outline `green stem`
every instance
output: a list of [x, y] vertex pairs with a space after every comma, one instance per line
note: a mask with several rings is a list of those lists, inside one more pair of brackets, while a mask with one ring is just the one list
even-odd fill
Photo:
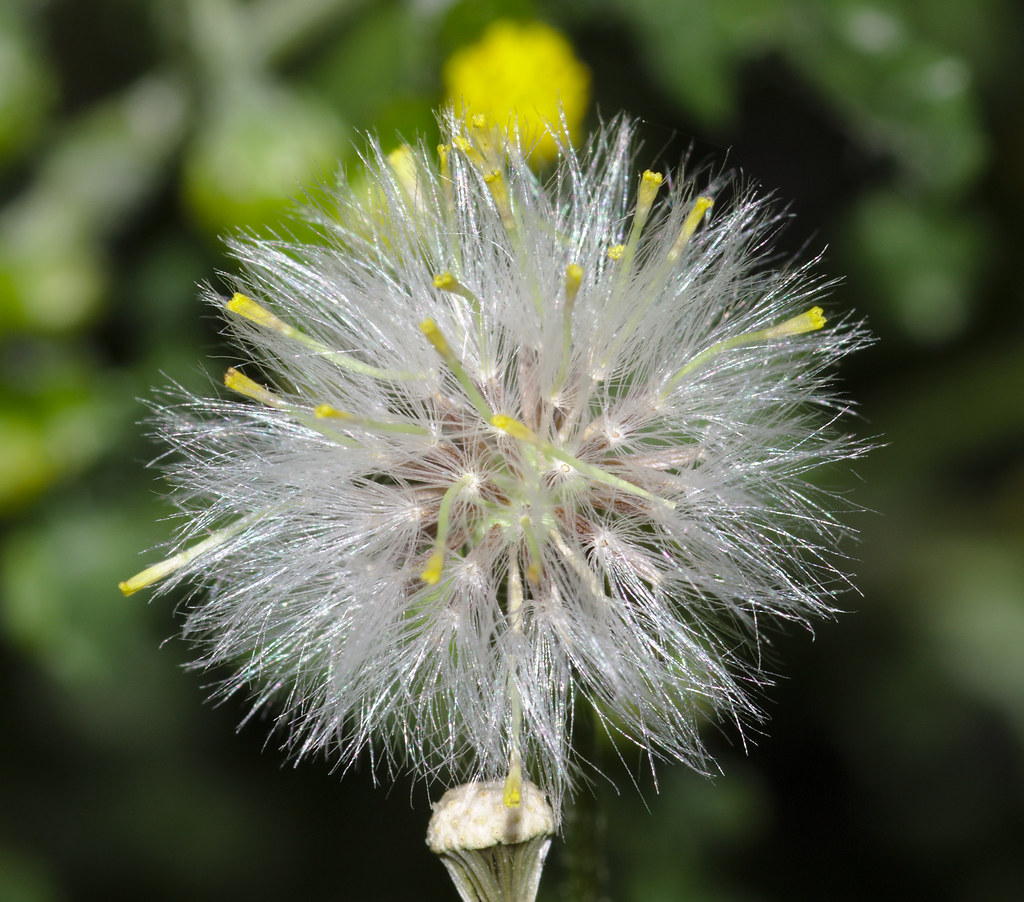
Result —
[[[562, 854], [564, 869], [561, 897], [566, 902], [601, 902], [608, 899], [608, 870], [606, 856], [606, 839], [607, 823], [597, 795], [588, 791], [581, 791], [565, 812], [563, 834], [565, 838]], [[578, 711], [575, 719], [573, 743], [582, 758], [593, 761], [598, 754], [593, 715], [588, 711]]]

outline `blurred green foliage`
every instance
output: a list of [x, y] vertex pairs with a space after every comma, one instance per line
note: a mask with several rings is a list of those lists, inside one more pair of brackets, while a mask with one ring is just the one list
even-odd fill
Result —
[[[357, 133], [373, 129], [387, 144], [432, 128], [443, 60], [497, 17], [542, 18], [564, 30], [594, 74], [595, 110], [608, 117], [622, 108], [644, 117], [645, 151], [734, 165], [793, 205], [792, 248], [828, 246], [824, 271], [847, 276], [833, 303], [867, 317], [880, 342], [843, 372], [844, 390], [859, 401], [863, 431], [888, 441], [840, 485], [874, 512], [859, 517], [858, 586], [847, 615], [808, 637], [778, 637], [780, 683], [764, 700], [774, 720], [744, 756], [734, 733], [720, 740], [724, 777], [710, 783], [677, 768], [660, 768], [660, 796], [639, 767], [640, 798], [613, 760], [620, 796], [599, 779], [612, 898], [630, 900], [864, 899], [997, 900], [1016, 898], [1024, 879], [1024, 295], [1017, 270], [1024, 185], [1024, 10], [1009, 0], [894, 0], [677, 2], [673, 0], [464, 0], [458, 3], [351, 0], [12, 0], [0, 10], [0, 683], [8, 707], [0, 829], [0, 899], [24, 902], [88, 899], [451, 898], [442, 869], [420, 846], [427, 812], [423, 790], [375, 791], [365, 770], [340, 781], [325, 762], [284, 769], [273, 739], [264, 753], [262, 723], [234, 735], [242, 706], [203, 707], [204, 678], [176, 671], [188, 652], [173, 641], [172, 605], [121, 599], [115, 584], [139, 566], [138, 551], [170, 537], [158, 475], [142, 466], [154, 453], [138, 426], [150, 386], [170, 380], [200, 387], [227, 351], [194, 288], [229, 265], [216, 236], [236, 229], [273, 227], [301, 190], [354, 163]], [[558, 846], [543, 898], [558, 898]]]

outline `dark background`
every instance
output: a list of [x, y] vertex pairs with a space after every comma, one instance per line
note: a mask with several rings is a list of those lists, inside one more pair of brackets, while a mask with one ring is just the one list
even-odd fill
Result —
[[[830, 305], [865, 315], [879, 342], [844, 365], [842, 389], [858, 402], [860, 435], [886, 438], [848, 480], [862, 541], [850, 550], [860, 592], [842, 599], [848, 613], [816, 630], [773, 637], [782, 678], [763, 702], [772, 720], [745, 752], [736, 734], [708, 734], [725, 774], [710, 782], [676, 766], [659, 768], [660, 793], [637, 762], [638, 793], [620, 764], [607, 769], [619, 788], [598, 784], [611, 898], [641, 902], [773, 900], [1014, 900], [1024, 885], [1024, 302], [1020, 271], [1024, 198], [1024, 11], [1011, 0], [820, 2], [621, 0], [534, 2], [366, 2], [362, 0], [13, 0], [0, 9], [0, 632], [0, 899], [21, 902], [103, 899], [453, 899], [444, 871], [423, 846], [427, 792], [402, 781], [375, 788], [365, 766], [339, 778], [323, 760], [290, 766], [259, 722], [236, 733], [242, 704], [204, 705], [211, 676], [183, 670], [189, 650], [174, 638], [174, 599], [122, 598], [115, 585], [151, 559], [138, 555], [171, 535], [138, 399], [169, 379], [200, 387], [232, 357], [194, 287], [230, 266], [217, 235], [273, 220], [297, 189], [352, 158], [359, 131], [376, 130], [386, 146], [432, 125], [445, 58], [499, 17], [546, 20], [568, 36], [594, 78], [591, 122], [624, 109], [643, 118], [644, 153], [663, 166], [683, 157], [737, 167], [788, 203], [796, 218], [784, 237], [786, 250], [825, 250], [823, 272], [844, 277]], [[563, 871], [558, 840], [541, 897], [556, 900]]]

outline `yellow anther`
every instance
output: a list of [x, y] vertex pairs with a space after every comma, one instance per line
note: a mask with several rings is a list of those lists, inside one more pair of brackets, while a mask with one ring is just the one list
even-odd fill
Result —
[[320, 404], [314, 408], [314, 415], [319, 418], [332, 418], [346, 420], [353, 419], [353, 415], [349, 413], [339, 410], [327, 404]]
[[662, 398], [666, 397], [685, 376], [701, 367], [705, 362], [719, 354], [737, 347], [753, 344], [763, 341], [798, 335], [818, 330], [827, 323], [821, 307], [816, 306], [778, 325], [731, 337], [715, 344], [698, 354], [675, 374], [662, 391]]
[[706, 196], [699, 196], [696, 200], [693, 207], [687, 216], [682, 226], [680, 233], [668, 254], [669, 261], [673, 262], [679, 258], [683, 250], [693, 235], [703, 219], [706, 213], [713, 205], [713, 200]]
[[175, 556], [145, 569], [127, 580], [119, 582], [118, 586], [123, 595], [128, 596], [165, 578], [182, 567], [186, 561], [180, 560], [180, 556]]
[[429, 557], [426, 565], [420, 575], [423, 582], [432, 585], [436, 584], [439, 580], [442, 572], [444, 560], [444, 553], [440, 550], [434, 550]]
[[224, 376], [224, 385], [228, 388], [241, 394], [246, 397], [274, 408], [280, 409], [288, 406], [284, 401], [265, 387], [259, 384], [232, 367], [227, 370]]
[[255, 323], [292, 338], [295, 333], [295, 329], [284, 322], [268, 310], [250, 298], [240, 293], [235, 293], [226, 305], [226, 309]]
[[778, 325], [763, 330], [763, 338], [770, 339], [792, 336], [814, 331], [821, 329], [826, 323], [822, 308], [816, 306]]
[[216, 531], [195, 544], [162, 561], [148, 567], [139, 573], [118, 584], [120, 591], [127, 596], [162, 580], [176, 572], [202, 554], [217, 547], [242, 531], [262, 517], [265, 513], [256, 513], [239, 519], [225, 528]]
[[609, 309], [613, 311], [620, 305], [626, 293], [628, 280], [643, 230], [652, 210], [655, 199], [664, 179], [661, 173], [645, 170], [640, 179], [636, 207], [634, 211], [629, 235], [625, 244], [615, 245], [608, 250], [608, 258], [620, 263], [612, 296], [609, 302]]
[[494, 169], [484, 174], [484, 179], [491, 194], [499, 213], [501, 220], [507, 231], [511, 233], [515, 231], [515, 222], [512, 212], [510, 198], [504, 176], [500, 169]]
[[471, 140], [480, 153], [484, 162], [484, 166], [489, 169], [502, 166], [508, 160], [507, 140], [502, 130], [497, 129], [488, 115], [480, 114], [473, 114], [467, 120]]
[[637, 207], [638, 211], [645, 209], [649, 211], [663, 182], [663, 174], [649, 170], [645, 170], [641, 177], [638, 193]]
[[522, 440], [534, 442], [537, 438], [531, 430], [526, 425], [515, 419], [504, 414], [496, 414], [490, 418], [490, 424], [513, 437]]
[[453, 137], [452, 142], [457, 149], [464, 154], [473, 165], [482, 170], [485, 164], [484, 157], [476, 147], [467, 139], [464, 136], [458, 135]]
[[436, 324], [432, 319], [426, 319], [419, 324], [420, 330], [430, 342], [451, 370], [481, 416], [489, 422], [493, 414], [485, 398], [473, 382]]
[[420, 576], [423, 581], [432, 585], [439, 581], [444, 563], [445, 554], [447, 550], [447, 539], [451, 523], [451, 508], [457, 494], [474, 480], [473, 475], [467, 473], [449, 487], [443, 496], [439, 507], [437, 523], [437, 532], [433, 550]]
[[574, 303], [583, 277], [583, 268], [579, 265], [574, 263], [568, 265], [566, 269], [565, 284], [565, 291], [567, 304], [571, 307]]
[[593, 464], [580, 460], [552, 443], [541, 438], [521, 422], [504, 414], [495, 414], [488, 419], [491, 424], [514, 438], [525, 441], [538, 448], [544, 454], [568, 464], [585, 476], [606, 485], [659, 504], [669, 509], [674, 509], [674, 503], [658, 497], [644, 489]]
[[527, 546], [529, 554], [529, 562], [526, 572], [527, 581], [536, 587], [539, 583], [542, 571], [540, 544], [535, 533], [532, 528], [532, 522], [529, 514], [523, 514], [519, 520]]
[[537, 541], [537, 537], [528, 514], [523, 514], [519, 519], [519, 524], [522, 528], [523, 537], [526, 541], [526, 549], [529, 553], [529, 563], [526, 567], [526, 581], [531, 586], [539, 586], [541, 582], [541, 543]]
[[454, 206], [453, 188], [450, 176], [450, 160], [451, 144], [439, 144], [437, 148], [441, 186], [446, 208], [450, 211]]
[[576, 298], [580, 287], [583, 275], [583, 269], [579, 264], [573, 263], [567, 266], [565, 277], [565, 302], [562, 314], [562, 351], [560, 365], [555, 381], [556, 392], [563, 386], [567, 375], [572, 349], [572, 316]]
[[[686, 245], [696, 230], [708, 209], [714, 204], [710, 197], [701, 196], [696, 199], [683, 224], [676, 240], [667, 255], [667, 262], [671, 265], [679, 259]], [[625, 289], [623, 281], [638, 243], [637, 223], [642, 224], [650, 210], [648, 206], [641, 219], [641, 202], [638, 200], [638, 209], [628, 243], [623, 252], [626, 262], [620, 266], [620, 278], [616, 286], [615, 301], [622, 297]], [[636, 304], [632, 317], [620, 331], [608, 352], [606, 363], [626, 339], [633, 334], [647, 312], [653, 295], [649, 295], [647, 300]], [[644, 195], [644, 182], [649, 174], [658, 178], [651, 178], [652, 191], [656, 191], [661, 182], [660, 174], [647, 172], [642, 180], [640, 194]]]
[[243, 294], [235, 293], [226, 305], [226, 309], [264, 327], [272, 330], [303, 345], [318, 355], [322, 355], [344, 369], [374, 378], [391, 380], [419, 378], [418, 374], [394, 372], [372, 366], [358, 360], [347, 354], [339, 353], [281, 320], [265, 308]]
[[[506, 807], [517, 807], [521, 799], [522, 782], [520, 761], [521, 757], [522, 711], [521, 699], [514, 669], [510, 669], [507, 678], [510, 720], [509, 741], [509, 770], [503, 787], [503, 802]], [[511, 632], [516, 635], [522, 635], [522, 621], [523, 589], [518, 566], [514, 565], [509, 568], [506, 607]]]
[[415, 154], [409, 145], [403, 144], [388, 154], [387, 159], [396, 177], [399, 186], [407, 199], [415, 199], [417, 191], [419, 177], [418, 164]]
[[449, 292], [460, 296], [468, 300], [475, 314], [479, 318], [481, 312], [479, 300], [473, 292], [465, 286], [450, 272], [446, 271], [434, 277], [433, 281], [433, 285], [440, 290]]
[[515, 808], [519, 807], [521, 800], [522, 781], [521, 770], [518, 755], [514, 755], [512, 760], [509, 772], [504, 783], [503, 792], [503, 803], [506, 808]]
[[637, 196], [637, 200], [627, 241], [624, 245], [616, 245], [609, 249], [608, 257], [619, 264], [607, 308], [610, 316], [614, 318], [628, 293], [628, 284], [644, 228], [652, 211], [657, 194], [664, 181], [662, 174], [646, 169], [641, 176]]
[[314, 416], [319, 419], [334, 419], [344, 421], [354, 426], [358, 426], [372, 431], [418, 435], [429, 435], [430, 431], [414, 423], [398, 421], [394, 422], [380, 421], [343, 411], [326, 404], [319, 404], [314, 409]]
[[447, 361], [454, 356], [446, 339], [432, 319], [426, 319], [419, 324], [420, 330], [441, 356]]
[[631, 261], [643, 229], [648, 219], [658, 192], [663, 182], [663, 174], [647, 170], [641, 176], [638, 192], [637, 203], [633, 218], [630, 235], [625, 250], [626, 257]]

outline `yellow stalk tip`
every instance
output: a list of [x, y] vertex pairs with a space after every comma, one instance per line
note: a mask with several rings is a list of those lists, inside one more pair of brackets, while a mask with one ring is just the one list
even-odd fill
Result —
[[119, 582], [118, 586], [123, 595], [127, 597], [162, 580], [176, 571], [187, 561], [188, 552], [183, 552], [148, 567], [124, 581]]
[[233, 390], [239, 390], [243, 387], [248, 387], [248, 383], [253, 382], [250, 380], [232, 366], [226, 370], [223, 378], [223, 382], [225, 386]]
[[433, 278], [433, 284], [437, 289], [458, 295], [469, 301], [477, 317], [479, 318], [480, 312], [480, 306], [478, 298], [450, 272], [446, 271], [437, 275]]
[[566, 270], [565, 285], [566, 294], [568, 298], [574, 299], [577, 293], [581, 283], [583, 275], [583, 268], [579, 265], [574, 263], [568, 265]]
[[124, 581], [118, 582], [118, 587], [124, 596], [129, 596], [157, 582], [171, 572], [161, 563], [150, 567]]
[[441, 551], [435, 550], [430, 556], [426, 566], [421, 573], [420, 577], [422, 581], [430, 585], [434, 585], [438, 583], [442, 572], [444, 557]]
[[233, 367], [230, 367], [225, 373], [223, 381], [226, 387], [246, 397], [271, 407], [280, 408], [284, 406], [284, 402], [270, 390], [251, 379]]
[[663, 174], [656, 172], [647, 169], [642, 175], [638, 195], [638, 206], [649, 206], [653, 201], [663, 182]]
[[518, 761], [515, 761], [504, 783], [503, 792], [503, 805], [508, 808], [515, 808], [519, 807], [521, 801], [522, 779]]
[[696, 231], [708, 210], [714, 205], [713, 199], [703, 195], [698, 197], [683, 223], [679, 234], [667, 256], [672, 263], [681, 256], [683, 250]]
[[490, 424], [505, 432], [515, 438], [525, 440], [531, 440], [535, 437], [532, 432], [526, 425], [511, 417], [504, 414], [496, 414], [490, 418]]
[[469, 140], [462, 136], [454, 136], [452, 142], [458, 150], [462, 152], [469, 161], [475, 166], [482, 169], [485, 163], [484, 157], [480, 152]]
[[236, 292], [226, 304], [226, 308], [230, 311], [244, 315], [243, 311], [250, 305], [257, 306], [250, 298], [240, 293]]
[[407, 144], [403, 144], [388, 154], [387, 160], [395, 175], [399, 185], [407, 198], [414, 198], [416, 194], [419, 175], [417, 161], [413, 149]]
[[224, 385], [230, 389], [244, 392], [257, 384], [231, 366], [225, 373], [223, 379]]
[[613, 261], [617, 261], [621, 259], [625, 251], [625, 245], [621, 244], [617, 244], [610, 247], [607, 252], [607, 256]]
[[458, 285], [458, 281], [451, 272], [446, 272], [436, 275], [433, 280], [434, 287], [443, 290], [449, 290]]
[[317, 418], [351, 419], [352, 415], [326, 404], [320, 404], [315, 407], [314, 414]]
[[450, 356], [452, 352], [445, 338], [435, 323], [432, 319], [426, 319], [419, 324], [420, 330], [440, 354], [444, 357]]
[[413, 151], [409, 144], [402, 144], [397, 147], [387, 155], [388, 162], [394, 166], [400, 166], [406, 161], [413, 158]]
[[816, 306], [778, 325], [765, 330], [765, 338], [775, 338], [793, 336], [803, 334], [821, 329], [826, 323], [822, 307]]
[[515, 223], [512, 211], [510, 197], [503, 173], [500, 169], [494, 169], [484, 173], [484, 180], [494, 201], [504, 226], [510, 232], [515, 231]]
[[245, 295], [236, 292], [226, 304], [227, 310], [255, 323], [283, 334], [290, 335], [294, 330], [268, 310]]

